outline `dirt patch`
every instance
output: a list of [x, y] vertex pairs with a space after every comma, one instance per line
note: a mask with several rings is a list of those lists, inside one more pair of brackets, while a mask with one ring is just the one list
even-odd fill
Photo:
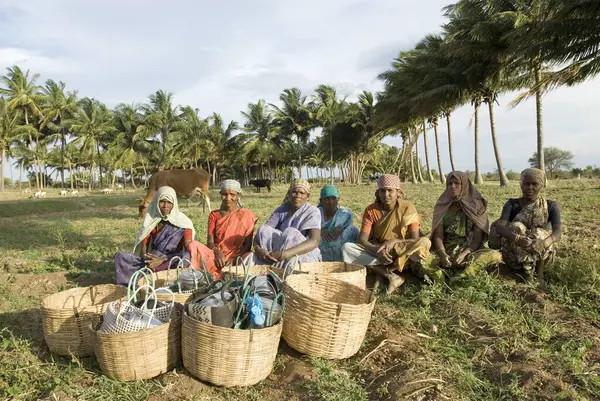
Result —
[[6, 275], [6, 283], [10, 285], [13, 292], [24, 292], [33, 297], [54, 293], [63, 289], [73, 284], [80, 286], [87, 286], [99, 284], [112, 283], [112, 273], [97, 273], [83, 274], [64, 272], [52, 272], [54, 273], [34, 274], [18, 274], [10, 273]]

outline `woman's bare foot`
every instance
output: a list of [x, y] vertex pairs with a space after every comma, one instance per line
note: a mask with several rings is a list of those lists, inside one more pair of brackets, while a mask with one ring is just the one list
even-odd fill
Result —
[[405, 282], [405, 280], [402, 276], [392, 273], [390, 273], [385, 276], [388, 278], [389, 282], [386, 292], [387, 296], [391, 294]]

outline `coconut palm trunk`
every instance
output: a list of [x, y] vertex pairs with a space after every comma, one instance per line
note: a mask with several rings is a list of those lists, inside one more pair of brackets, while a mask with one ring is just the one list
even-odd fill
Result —
[[437, 121], [434, 121], [433, 125], [434, 129], [435, 142], [436, 148], [437, 161], [439, 172], [440, 182], [445, 185], [446, 183], [446, 179], [444, 175], [442, 170], [441, 159], [439, 143], [439, 137]]
[[416, 162], [417, 176], [418, 180], [420, 183], [424, 183], [425, 181], [422, 174], [421, 164], [419, 159], [419, 155], [418, 138], [415, 142], [415, 156]]
[[456, 170], [454, 162], [453, 154], [452, 141], [452, 137], [451, 122], [450, 117], [451, 113], [447, 112], [445, 116], [446, 118], [447, 125], [448, 145], [450, 162], [452, 170], [452, 172]]
[[501, 187], [507, 185], [509, 181], [504, 172], [502, 164], [500, 155], [499, 148], [497, 141], [495, 125], [494, 109], [493, 105], [494, 101], [490, 99], [487, 103], [488, 103], [488, 107], [490, 120], [490, 126], [493, 146], [499, 175], [500, 183]]
[[[35, 165], [37, 164], [35, 159], [34, 157], [33, 164], [34, 164], [33, 169], [36, 181], [36, 189], [40, 189], [40, 184], [39, 177], [37, 173]], [[24, 115], [25, 121], [25, 125], [29, 127], [28, 114], [27, 109], [25, 109]], [[30, 132], [28, 135], [29, 142], [31, 147], [33, 144], [33, 140], [31, 134]]]
[[474, 149], [475, 155], [474, 153], [475, 163], [475, 184], [483, 184], [483, 179], [480, 168], [479, 159], [479, 114], [480, 100], [476, 99], [474, 102]]
[[66, 149], [66, 136], [62, 127], [61, 130], [61, 189], [64, 189], [65, 181], [64, 175], [65, 169], [65, 159], [64, 157]]
[[[537, 160], [538, 168], [545, 172], [545, 165], [543, 143], [543, 127], [542, 104], [542, 94], [540, 89], [537, 89], [535, 93], [536, 104], [537, 142]], [[541, 67], [539, 64], [535, 69], [535, 82], [536, 88], [538, 88], [541, 80]]]
[[0, 192], [4, 192], [4, 177], [5, 157], [5, 149], [3, 146], [0, 150], [0, 156], [1, 160], [0, 165]]
[[301, 140], [300, 135], [295, 135], [297, 136], [298, 148], [298, 165], [299, 179], [302, 179], [302, 160], [301, 151], [302, 153], [301, 144]]
[[422, 124], [423, 134], [424, 148], [426, 164], [427, 171], [429, 182], [433, 183], [435, 181], [434, 180], [430, 167], [429, 157], [428, 152], [428, 148], [426, 132], [426, 124], [425, 119], [423, 119]]
[[19, 164], [19, 190], [22, 190], [22, 183], [23, 167], [24, 162], [22, 160]]
[[411, 148], [410, 153], [410, 158], [411, 176], [411, 182], [416, 184], [417, 180], [415, 172], [414, 159], [414, 154]]

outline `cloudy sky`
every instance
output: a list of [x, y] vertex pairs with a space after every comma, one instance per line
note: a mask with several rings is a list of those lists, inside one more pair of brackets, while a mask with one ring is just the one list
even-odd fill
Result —
[[[334, 85], [340, 94], [352, 97], [363, 90], [379, 91], [382, 87], [376, 75], [385, 70], [399, 51], [409, 49], [427, 33], [437, 33], [443, 20], [440, 9], [451, 0], [303, 0], [204, 1], [108, 0], [99, 1], [61, 0], [0, 0], [0, 71], [15, 64], [40, 74], [40, 84], [48, 78], [65, 81], [69, 88], [79, 90], [80, 95], [98, 98], [110, 107], [122, 102], [145, 102], [146, 96], [160, 88], [173, 92], [177, 103], [198, 107], [204, 116], [216, 111], [226, 119], [241, 121], [240, 110], [259, 99], [275, 103], [283, 88], [298, 87], [308, 95], [319, 84]], [[597, 105], [600, 98], [600, 78], [574, 88], [562, 88], [544, 98], [544, 123], [546, 146], [555, 146], [573, 151], [577, 165], [600, 164], [600, 137], [597, 133]], [[501, 97], [497, 113], [499, 141], [505, 167], [516, 170], [526, 167], [527, 159], [535, 149], [535, 109], [532, 100], [510, 111], [505, 106], [516, 94]], [[473, 169], [473, 148], [470, 124], [472, 111], [468, 106], [454, 112], [453, 130], [456, 165], [460, 169]], [[495, 167], [486, 111], [482, 112], [481, 160], [483, 171], [492, 171]], [[445, 128], [441, 136], [443, 171], [449, 171]], [[434, 163], [433, 138], [430, 134], [430, 158]], [[387, 143], [398, 144], [397, 139], [385, 139]]]

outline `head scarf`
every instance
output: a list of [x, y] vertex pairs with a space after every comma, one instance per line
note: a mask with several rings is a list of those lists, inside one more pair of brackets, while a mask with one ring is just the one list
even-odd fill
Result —
[[238, 199], [237, 203], [239, 207], [243, 207], [243, 205], [240, 199], [239, 195], [241, 195], [242, 191], [241, 184], [236, 180], [231, 179], [227, 179], [227, 180], [222, 181], [220, 185], [220, 192], [223, 192], [225, 190], [232, 190], [237, 192], [238, 194]]
[[536, 168], [527, 168], [521, 172], [520, 179], [521, 183], [523, 182], [524, 178], [528, 176], [531, 177], [541, 183], [542, 188], [544, 188], [546, 184], [546, 180], [545, 173], [543, 170]]
[[339, 197], [339, 190], [333, 185], [326, 185], [321, 188], [320, 194], [320, 198], [323, 199], [330, 197], [340, 198]]
[[307, 192], [309, 196], [311, 191], [311, 186], [309, 182], [307, 180], [303, 179], [295, 179], [291, 183], [285, 198], [284, 200], [284, 204], [290, 202], [291, 198], [291, 193], [294, 188], [299, 187], [303, 189]]
[[453, 202], [458, 202], [469, 220], [486, 234], [489, 234], [489, 221], [487, 213], [487, 201], [472, 184], [466, 173], [459, 171], [453, 171], [447, 175], [447, 182], [449, 182], [451, 177], [457, 178], [461, 184], [461, 193], [457, 199], [452, 198], [450, 190], [448, 187], [446, 189], [438, 199], [434, 207], [432, 227], [432, 234], [442, 221], [445, 214]]
[[[174, 226], [192, 230], [192, 237], [195, 238], [195, 230], [192, 221], [183, 213], [179, 211], [177, 196], [174, 189], [167, 186], [163, 186], [158, 189], [153, 198], [149, 206], [139, 231], [133, 253], [137, 253], [142, 242], [161, 221], [168, 222]], [[159, 202], [163, 200], [173, 203], [173, 207], [171, 211], [167, 216], [163, 216], [159, 207]]]
[[[380, 176], [377, 183], [378, 185], [378, 190], [381, 189], [389, 188], [393, 189], [397, 189], [399, 193], [399, 199], [404, 199], [404, 193], [401, 184], [401, 180], [397, 175], [389, 174], [385, 174]], [[375, 199], [376, 203], [382, 202], [379, 200], [378, 191], [375, 191]]]

